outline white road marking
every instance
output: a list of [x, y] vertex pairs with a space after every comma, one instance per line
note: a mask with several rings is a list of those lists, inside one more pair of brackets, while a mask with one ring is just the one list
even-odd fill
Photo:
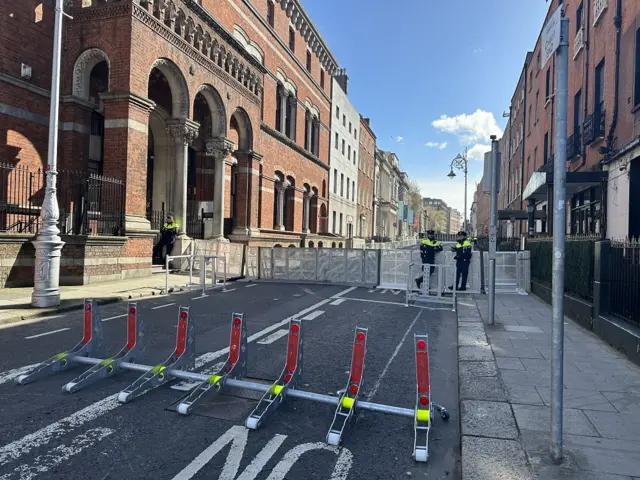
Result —
[[[182, 391], [190, 391], [194, 388], [198, 386], [202, 382], [193, 382], [181, 381], [181, 382], [171, 386], [172, 389]], [[217, 374], [222, 368], [226, 362], [218, 362], [212, 366], [203, 370], [201, 373], [204, 375], [210, 375]]]
[[398, 295], [401, 291], [402, 290], [394, 290], [393, 293], [394, 295]]
[[326, 312], [318, 310], [317, 310], [315, 311], [310, 313], [303, 318], [301, 319], [304, 320], [313, 320]]
[[[371, 303], [384, 304], [400, 306], [407, 307], [405, 303], [385, 301], [356, 298], [349, 297], [345, 297], [345, 300], [362, 302]], [[451, 311], [451, 307], [430, 307], [418, 305], [411, 305], [408, 307], [414, 308], [430, 310], [435, 311]]]
[[368, 290], [368, 293], [373, 293], [377, 290], [374, 289], [370, 289], [372, 290]]
[[254, 284], [249, 284], [245, 286], [245, 288], [249, 288], [257, 286], [257, 284], [253, 283]]
[[102, 322], [110, 321], [111, 320], [125, 317], [128, 315], [126, 314], [122, 314], [120, 315], [119, 315], [102, 319]]
[[322, 442], [309, 443], [298, 445], [287, 452], [283, 458], [273, 469], [267, 480], [284, 480], [289, 471], [295, 463], [304, 453], [314, 450], [326, 450], [339, 455], [333, 470], [330, 480], [346, 480], [353, 462], [353, 454], [347, 449], [328, 445]]
[[226, 293], [231, 292], [237, 290], [234, 288], [232, 289], [226, 289], [222, 290], [222, 293]]
[[416, 323], [418, 319], [422, 313], [420, 310], [414, 319], [405, 332], [402, 338], [394, 351], [392, 355], [386, 364], [383, 370], [375, 382], [373, 390], [366, 396], [367, 400], [370, 400], [376, 393], [380, 386], [382, 380], [386, 374], [391, 364], [398, 354], [401, 348], [405, 342], [407, 337]]
[[303, 295], [300, 293], [296, 293], [292, 295], [295, 297], [300, 297]]
[[170, 306], [172, 306], [176, 304], [175, 302], [167, 304], [166, 304], [150, 308], [153, 310], [163, 308]]
[[[15, 460], [35, 449], [67, 434], [87, 423], [96, 419], [122, 405], [117, 400], [118, 392], [86, 407], [68, 416], [0, 448], [0, 466], [9, 461]], [[291, 319], [304, 315], [333, 300], [329, 298], [319, 302], [248, 337], [249, 343], [289, 323]], [[204, 354], [196, 358], [195, 367], [199, 368], [218, 359], [229, 352], [229, 346], [223, 349]], [[39, 365], [34, 364], [0, 374], [0, 382], [5, 378], [10, 379]], [[342, 295], [354, 289], [350, 287], [337, 295]]]
[[339, 305], [345, 301], [347, 300], [344, 298], [339, 298], [329, 304], [335, 306]]
[[[91, 447], [103, 439], [116, 432], [112, 429], [104, 427], [98, 427], [86, 431], [74, 438], [70, 446], [60, 445], [52, 449], [48, 452], [35, 458], [32, 464], [23, 464], [15, 468], [13, 473], [19, 474], [19, 480], [30, 480], [47, 473], [50, 470], [58, 466], [72, 457]], [[7, 480], [12, 477], [12, 474], [7, 474], [0, 477], [1, 480]]]
[[379, 293], [384, 294], [388, 292], [388, 289], [384, 289]]
[[[248, 439], [249, 430], [241, 426], [233, 426], [203, 451], [186, 467], [175, 476], [172, 480], [189, 480], [194, 476], [216, 455], [230, 443], [232, 443], [224, 466], [218, 480], [232, 480], [236, 478]], [[276, 435], [267, 444], [237, 480], [253, 480], [261, 471], [286, 438], [284, 435]]]
[[198, 300], [204, 298], [208, 298], [208, 295], [200, 295], [200, 296], [192, 298], [191, 300]]
[[312, 290], [306, 287], [302, 287], [302, 290], [306, 293], [310, 295], [312, 295], [315, 293]]
[[259, 344], [270, 344], [287, 335], [289, 331], [288, 329], [280, 329], [268, 336], [257, 342]]
[[50, 335], [61, 332], [70, 330], [70, 328], [63, 328], [59, 329], [30, 336], [25, 337], [25, 339], [32, 339]]
[[0, 376], [0, 385], [1, 385], [10, 381], [14, 378], [20, 375], [24, 374], [28, 372], [39, 365], [40, 365], [39, 363], [33, 364], [14, 369], [4, 372]]

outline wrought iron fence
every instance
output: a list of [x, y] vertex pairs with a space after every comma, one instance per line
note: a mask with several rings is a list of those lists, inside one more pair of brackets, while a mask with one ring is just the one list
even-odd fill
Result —
[[640, 326], [640, 243], [637, 239], [629, 241], [611, 242], [610, 256], [611, 262], [611, 290], [610, 305], [612, 313], [637, 326]]
[[[61, 234], [102, 235], [112, 236], [123, 234], [125, 185], [121, 180], [100, 175], [61, 170], [57, 176], [57, 195], [60, 213], [58, 226]], [[16, 166], [9, 164], [0, 164], [0, 231], [12, 233], [20, 233], [37, 234], [41, 224], [40, 214], [45, 192], [45, 176], [43, 170], [30, 171], [28, 167]]]
[[599, 107], [592, 114], [588, 115], [584, 123], [583, 132], [584, 130], [583, 139], [585, 145], [589, 145], [599, 138], [605, 135], [605, 119], [604, 102], [602, 102]]
[[201, 210], [201, 212], [187, 214], [186, 228], [186, 232], [188, 236], [194, 239], [204, 239], [204, 210]]

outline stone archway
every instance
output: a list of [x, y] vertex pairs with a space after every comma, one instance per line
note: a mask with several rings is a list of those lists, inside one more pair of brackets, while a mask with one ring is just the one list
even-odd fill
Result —
[[[73, 85], [72, 90], [73, 96], [85, 100], [89, 100], [90, 96], [91, 74], [95, 66], [102, 62], [106, 62], [107, 68], [107, 72], [110, 72], [111, 66], [108, 56], [101, 50], [97, 48], [91, 48], [79, 55], [74, 65], [73, 72]], [[107, 79], [107, 86], [106, 90], [108, 90], [108, 76]]]
[[168, 59], [160, 58], [153, 63], [150, 70], [150, 77], [154, 72], [154, 70], [158, 70], [166, 79], [170, 88], [171, 94], [171, 108], [170, 113], [173, 118], [188, 118], [190, 110], [188, 87], [184, 75], [175, 63]]

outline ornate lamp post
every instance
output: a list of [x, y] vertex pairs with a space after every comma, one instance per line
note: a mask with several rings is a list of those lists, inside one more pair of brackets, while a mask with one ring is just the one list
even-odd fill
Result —
[[464, 191], [464, 212], [463, 229], [467, 230], [466, 229], [467, 215], [467, 193], [468, 171], [468, 152], [466, 147], [464, 153], [465, 154], [458, 154], [452, 161], [450, 165], [450, 171], [447, 176], [451, 179], [455, 178], [456, 174], [454, 171], [454, 167], [459, 170], [463, 170], [465, 182]]
[[41, 217], [42, 225], [37, 238], [32, 242], [36, 250], [34, 274], [34, 289], [32, 295], [32, 307], [48, 307], [60, 305], [59, 275], [61, 250], [64, 244], [60, 238], [58, 229], [59, 211], [56, 192], [58, 133], [58, 120], [60, 85], [60, 72], [63, 16], [69, 16], [64, 13], [63, 6], [66, 0], [56, 0], [52, 68], [52, 80], [49, 125], [48, 154], [48, 162], [46, 168], [46, 185], [44, 199], [41, 210]]

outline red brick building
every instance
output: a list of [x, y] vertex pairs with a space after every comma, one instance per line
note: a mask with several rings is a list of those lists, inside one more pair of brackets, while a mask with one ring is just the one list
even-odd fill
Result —
[[357, 209], [358, 225], [357, 236], [363, 238], [369, 238], [373, 236], [373, 227], [374, 223], [373, 212], [374, 179], [375, 169], [375, 159], [376, 137], [370, 125], [370, 119], [360, 116], [360, 129], [358, 169], [358, 196]]
[[[337, 69], [337, 63], [298, 0], [122, 0], [118, 1], [72, 0], [66, 10], [74, 19], [64, 19], [61, 86], [59, 169], [105, 176], [125, 182], [123, 233], [127, 237], [124, 256], [138, 258], [131, 267], [149, 268], [152, 239], [162, 213], [174, 213], [185, 235], [224, 239], [256, 245], [299, 245], [326, 231], [331, 76]], [[1, 162], [34, 171], [46, 165], [53, 20], [52, 2], [0, 0], [0, 142]], [[3, 172], [9, 185], [16, 169]]]

